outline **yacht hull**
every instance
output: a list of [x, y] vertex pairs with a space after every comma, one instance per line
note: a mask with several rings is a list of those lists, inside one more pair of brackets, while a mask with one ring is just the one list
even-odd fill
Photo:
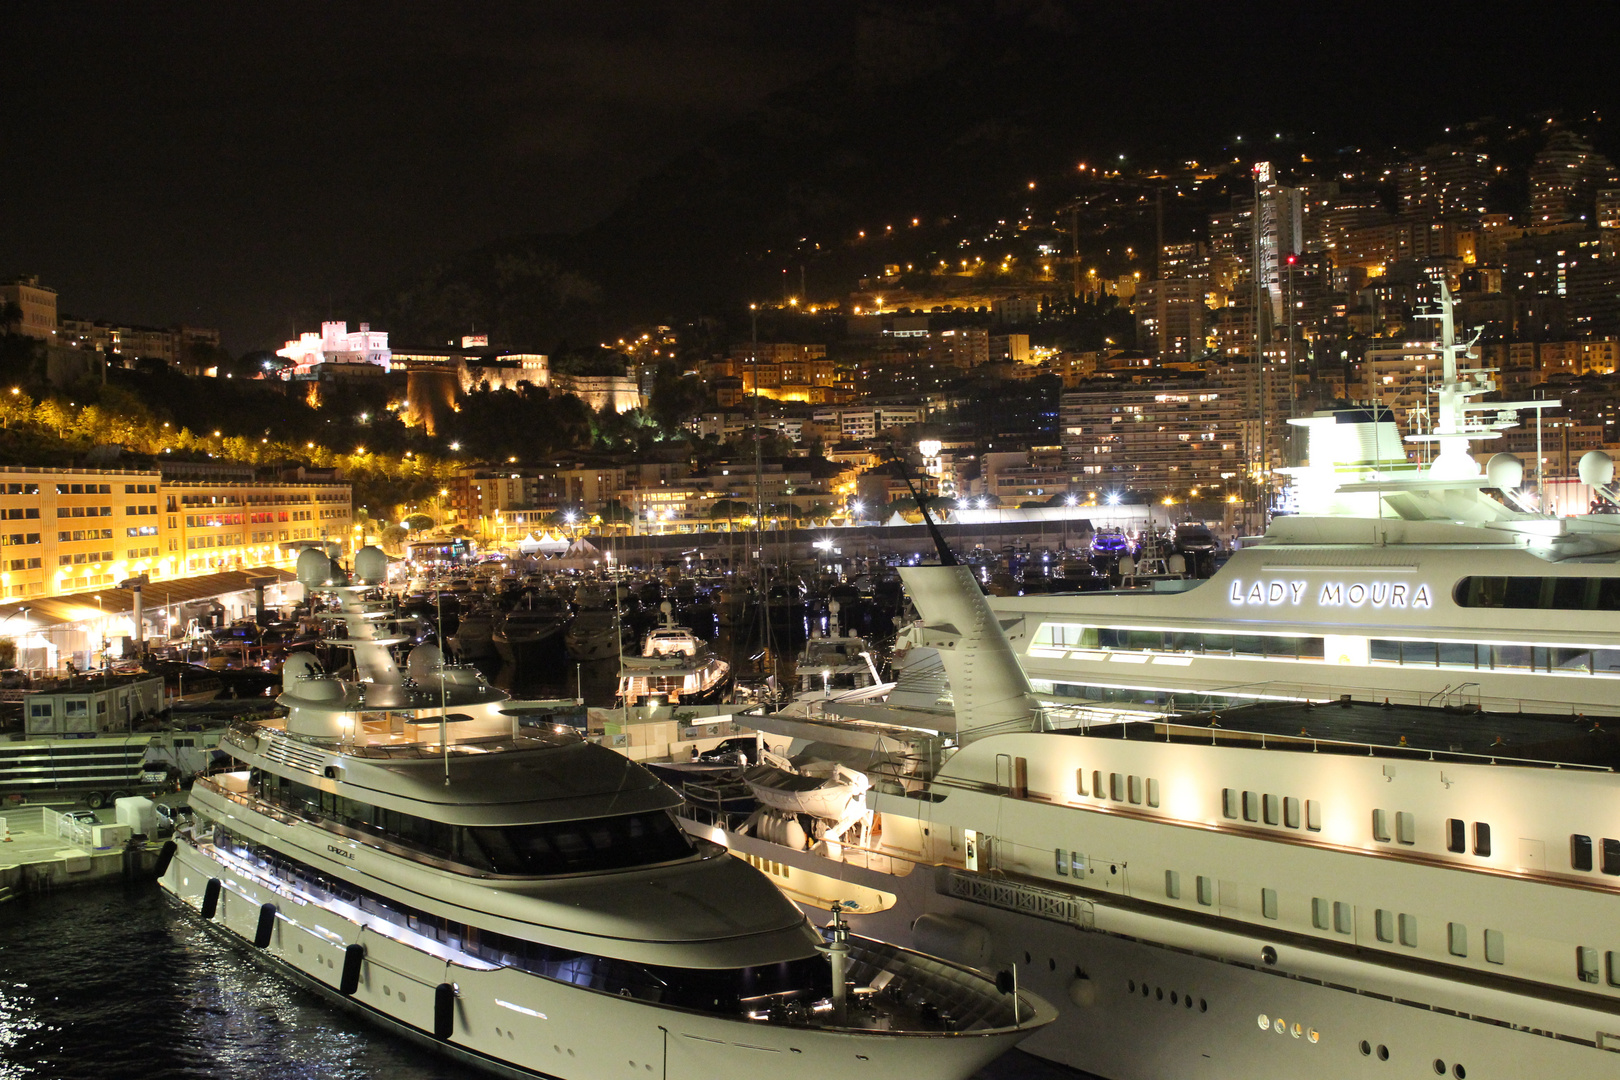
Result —
[[[616, 1075], [754, 1080], [767, 1073], [775, 1080], [824, 1080], [828, 1077], [891, 1076], [968, 1077], [1021, 1040], [1023, 1031], [966, 1036], [946, 1033], [898, 1036], [771, 1026], [671, 1009], [540, 978], [511, 968], [479, 969], [437, 956], [368, 926], [360, 926], [334, 910], [300, 901], [206, 854], [200, 847], [183, 841], [159, 883], [183, 910], [287, 978], [391, 1032], [499, 1076], [589, 1080]], [[346, 950], [357, 943], [365, 949], [354, 993], [341, 993]], [[441, 1039], [443, 1015], [435, 1012], [439, 993], [453, 994], [449, 1035]], [[221, 881], [212, 918], [202, 917], [211, 878]], [[263, 914], [268, 903], [278, 910], [271, 917]]]
[[[859, 933], [997, 970], [1016, 964], [1021, 985], [1058, 1006], [1059, 1019], [1020, 1045], [1020, 1050], [1111, 1080], [1158, 1080], [1194, 1076], [1204, 1080], [1354, 1080], [1387, 1063], [1416, 1074], [1472, 1078], [1521, 1077], [1620, 1078], [1620, 1038], [1594, 1038], [1620, 1019], [1595, 1001], [1591, 1008], [1548, 1007], [1533, 988], [1493, 988], [1366, 961], [1353, 949], [1330, 955], [1248, 932], [1219, 918], [1165, 919], [1117, 897], [1125, 864], [1097, 864], [1097, 889], [1062, 889], [993, 871], [978, 873], [912, 864], [894, 857], [844, 849], [844, 862], [688, 821], [693, 834], [724, 839], [735, 855], [775, 869], [779, 886], [808, 913], [825, 910], [825, 898], [811, 893], [886, 894], [888, 906], [878, 911], [851, 910], [848, 920]], [[950, 941], [917, 926], [922, 915], [945, 918], [956, 930], [984, 930], [992, 947], [988, 959], [951, 953]], [[1128, 1037], [1098, 1039], [1097, 1032], [1130, 1032]], [[1268, 946], [1278, 954], [1274, 965], [1263, 959]]]

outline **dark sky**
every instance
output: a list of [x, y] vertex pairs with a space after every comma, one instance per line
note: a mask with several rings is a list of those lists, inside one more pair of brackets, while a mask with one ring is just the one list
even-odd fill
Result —
[[833, 62], [846, 34], [825, 5], [799, 19], [785, 5], [701, 0], [672, 3], [353, 3], [21, 5], [8, 0], [0, 14], [0, 174], [6, 189], [0, 226], [0, 276], [32, 271], [59, 291], [62, 310], [84, 316], [160, 324], [181, 321], [225, 327], [230, 347], [246, 350], [286, 327], [292, 305], [387, 282], [425, 261], [514, 233], [579, 230], [610, 210], [638, 179], [768, 94]]
[[[1611, 34], [1600, 30], [1600, 7], [1456, 2], [1244, 5], [1143, 0], [962, 0], [638, 0], [463, 2], [72, 3], [0, 0], [0, 277], [31, 271], [58, 290], [64, 312], [134, 323], [218, 325], [233, 351], [275, 345], [313, 313], [403, 278], [432, 261], [511, 235], [584, 229], [614, 210], [635, 185], [775, 93], [832, 70], [927, 67], [932, 27], [953, 21], [957, 40], [985, 38], [981, 68], [1008, 46], [981, 29], [1013, 21], [1047, 45], [1039, 63], [1067, 69], [1048, 85], [1056, 109], [1108, 118], [1111, 132], [1164, 131], [1164, 141], [1277, 123], [1342, 130], [1354, 138], [1467, 119], [1493, 110], [1583, 105], [1614, 98]], [[905, 125], [909, 117], [886, 114], [880, 74], [869, 106], [873, 125]]]

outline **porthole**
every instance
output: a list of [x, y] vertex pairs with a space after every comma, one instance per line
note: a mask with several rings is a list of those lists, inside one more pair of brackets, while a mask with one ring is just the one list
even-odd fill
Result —
[[1359, 1043], [1359, 1050], [1363, 1056], [1368, 1056], [1373, 1052], [1370, 1044], [1364, 1040]]
[[1319, 1042], [1320, 1034], [1315, 1028], [1307, 1028], [1307, 1038], [1310, 1043], [1315, 1044]]
[[1270, 1017], [1266, 1014], [1260, 1014], [1257, 1019], [1259, 1029], [1263, 1031], [1269, 1030], [1270, 1024]]
[[1150, 993], [1150, 989], [1147, 984], [1143, 984], [1141, 989], [1143, 998], [1147, 998]]
[[1024, 955], [1026, 965], [1032, 963], [1032, 958], [1030, 953], [1027, 950]]
[[1438, 1075], [1445, 1075], [1446, 1071], [1446, 1063], [1440, 1059], [1435, 1059], [1433, 1064], [1434, 1072]]
[[1208, 1009], [1208, 1004], [1206, 999], [1200, 998], [1199, 1001], [1199, 1011], [1202, 1013], [1207, 1013]]
[[1049, 971], [1055, 972], [1056, 966], [1055, 962], [1055, 958], [1049, 958]]
[[1164, 1000], [1164, 992], [1161, 986], [1155, 990], [1156, 999], [1160, 1001]]
[[1303, 1033], [1303, 1029], [1301, 1023], [1295, 1022], [1290, 1029], [1290, 1033], [1293, 1038], [1297, 1039], [1301, 1037]]
[[1390, 1056], [1389, 1051], [1386, 1045], [1380, 1044], [1377, 1048], [1377, 1054], [1380, 1061], [1388, 1061]]
[[1284, 1019], [1279, 1017], [1273, 1021], [1273, 1029], [1275, 1033], [1280, 1035], [1285, 1034], [1288, 1025]]
[[1190, 995], [1184, 996], [1184, 1006], [1190, 1011], [1193, 1007], [1194, 1002]]
[[1136, 985], [1134, 980], [1128, 980], [1128, 993], [1134, 994], [1136, 990]]
[[1173, 1006], [1179, 1004], [1178, 995], [1176, 991], [1172, 991], [1170, 995], [1170, 1001]]
[[1453, 1074], [1456, 1080], [1465, 1080], [1467, 1075], [1466, 1070], [1460, 1063], [1453, 1066]]

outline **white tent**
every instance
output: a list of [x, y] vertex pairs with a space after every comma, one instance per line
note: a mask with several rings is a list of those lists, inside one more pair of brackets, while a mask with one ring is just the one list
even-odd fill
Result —
[[519, 552], [526, 556], [537, 554], [552, 555], [567, 551], [570, 545], [565, 539], [545, 532], [534, 532], [520, 540], [517, 545]]

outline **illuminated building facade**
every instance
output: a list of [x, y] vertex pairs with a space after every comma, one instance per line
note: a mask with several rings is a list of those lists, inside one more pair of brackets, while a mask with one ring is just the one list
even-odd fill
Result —
[[102, 588], [144, 573], [154, 582], [256, 566], [292, 566], [300, 547], [321, 540], [352, 541], [351, 489], [348, 483], [255, 482], [165, 479], [155, 470], [44, 469], [4, 467], [0, 475], [0, 600], [49, 597]]
[[275, 355], [294, 361], [292, 366], [282, 372], [283, 379], [307, 378], [322, 364], [369, 364], [379, 366], [386, 372], [392, 368], [387, 332], [372, 331], [368, 323], [361, 323], [358, 331], [349, 332], [345, 321], [326, 321], [319, 333], [305, 332], [295, 341], [288, 341]]

